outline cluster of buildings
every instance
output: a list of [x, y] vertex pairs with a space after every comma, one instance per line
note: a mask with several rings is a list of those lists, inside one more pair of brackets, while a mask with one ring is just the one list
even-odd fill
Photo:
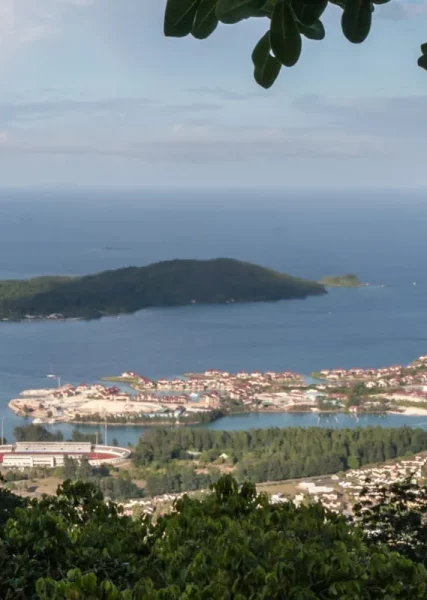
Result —
[[380, 495], [379, 489], [410, 477], [417, 482], [425, 478], [425, 470], [427, 463], [427, 455], [423, 453], [414, 456], [413, 458], [401, 460], [395, 462], [374, 467], [348, 471], [342, 479], [337, 482], [340, 487], [351, 501], [352, 505], [359, 501], [362, 490], [368, 490], [368, 498], [372, 500], [378, 499]]
[[333, 404], [339, 409], [348, 398], [349, 388], [360, 382], [376, 394], [363, 404], [365, 408], [373, 409], [384, 400], [390, 400], [396, 404], [408, 402], [427, 403], [427, 356], [422, 356], [407, 367], [397, 366], [375, 369], [343, 369], [323, 370], [316, 374], [322, 380], [310, 387], [301, 375], [291, 372], [244, 372], [230, 373], [225, 371], [209, 370], [199, 374], [190, 374], [181, 378], [151, 380], [132, 371], [125, 371], [119, 376], [109, 380], [127, 384], [128, 389], [115, 385], [94, 384], [66, 385], [53, 389], [31, 390], [24, 391], [20, 397], [10, 401], [9, 406], [18, 415], [32, 416], [39, 422], [89, 422], [91, 416], [114, 422], [145, 422], [151, 419], [177, 419], [184, 414], [189, 415], [208, 413], [229, 406], [229, 401], [236, 402], [249, 412], [260, 410], [284, 411], [291, 410], [304, 410], [319, 411], [321, 398]]
[[[208, 402], [211, 409], [220, 408], [222, 399], [227, 399], [239, 401], [249, 409], [259, 406], [258, 400], [261, 399], [261, 404], [272, 406], [276, 404], [283, 408], [287, 403], [279, 396], [275, 397], [274, 394], [292, 385], [304, 388], [308, 387], [301, 375], [289, 371], [281, 372], [242, 372], [232, 373], [214, 370], [208, 370], [200, 374], [188, 374], [185, 378], [162, 379], [154, 381], [130, 371], [123, 372], [116, 380], [130, 383], [141, 393], [139, 397], [143, 400], [150, 398], [158, 398], [158, 392], [168, 391], [181, 395], [169, 398], [179, 398], [179, 403], [184, 404], [195, 397], [199, 397], [199, 402]], [[291, 390], [292, 394], [295, 399], [301, 394], [301, 390]], [[272, 394], [271, 398], [261, 398], [260, 394]]]
[[133, 393], [116, 386], [109, 386], [101, 384], [81, 384], [77, 386], [65, 385], [58, 388], [23, 391], [21, 396], [10, 401], [9, 406], [15, 413], [21, 416], [33, 416], [35, 423], [76, 422], [82, 421], [88, 422], [92, 416], [96, 419], [110, 420], [117, 423], [117, 419], [132, 422], [139, 422], [150, 419], [175, 419], [186, 413], [193, 415], [197, 413], [205, 413], [217, 409], [221, 406], [221, 397], [220, 392], [213, 390], [187, 394], [170, 391], [169, 394], [154, 390], [137, 391]]
[[[280, 492], [271, 494], [270, 497], [273, 504], [291, 501], [297, 506], [307, 502], [320, 502], [328, 510], [348, 516], [352, 515], [352, 508], [361, 498], [361, 490], [367, 490], [367, 498], [375, 500], [380, 498], [380, 488], [405, 479], [410, 476], [417, 482], [424, 479], [427, 466], [427, 453], [416, 454], [413, 458], [403, 459], [390, 463], [368, 468], [349, 470], [343, 476], [335, 475], [304, 480], [296, 483], [296, 492], [291, 495]], [[171, 506], [173, 502], [185, 494], [167, 494], [149, 499], [130, 500], [122, 505], [124, 509], [124, 514], [132, 515], [137, 507], [143, 513], [152, 514], [163, 506]]]
[[143, 390], [149, 389], [160, 391], [202, 392], [208, 390], [215, 390], [229, 395], [240, 391], [249, 392], [255, 390], [259, 391], [276, 386], [291, 385], [305, 385], [302, 376], [291, 372], [244, 372], [232, 373], [213, 370], [208, 370], [200, 374], [189, 374], [184, 378], [162, 379], [154, 381], [130, 371], [126, 371], [117, 379], [123, 381], [132, 381], [138, 389]]
[[365, 369], [358, 368], [344, 369], [339, 368], [330, 370], [326, 369], [321, 370], [317, 374], [320, 378], [330, 382], [338, 383], [353, 382], [363, 382], [369, 388], [392, 388], [401, 386], [422, 385], [427, 385], [427, 356], [421, 356], [408, 366], [397, 365], [375, 369], [371, 368]]
[[[155, 513], [160, 514], [170, 509], [174, 502], [186, 495], [191, 495], [195, 492], [184, 492], [186, 493], [165, 494], [148, 499], [135, 499], [117, 503], [123, 508], [123, 514], [127, 516], [134, 516], [138, 513], [142, 514], [151, 515]], [[207, 490], [197, 492], [198, 495], [207, 493]]]
[[100, 445], [93, 445], [89, 442], [17, 442], [13, 444], [0, 446], [0, 465], [5, 468], [11, 468], [18, 469], [40, 467], [52, 468], [63, 465], [66, 456], [76, 459], [87, 457], [91, 465], [95, 466], [104, 463], [113, 464], [117, 464], [129, 458], [131, 453], [127, 448], [123, 448]]
[[350, 511], [344, 499], [343, 494], [335, 486], [323, 485], [319, 482], [307, 481], [303, 481], [296, 485], [299, 489], [297, 493], [291, 497], [283, 493], [271, 494], [271, 502], [274, 504], [292, 501], [297, 507], [306, 502], [321, 502], [323, 506], [327, 509], [338, 513], [349, 514]]
[[349, 470], [342, 476], [334, 475], [302, 481], [297, 484], [298, 492], [292, 495], [282, 493], [274, 494], [270, 497], [273, 503], [287, 502], [291, 499], [297, 506], [304, 502], [321, 502], [326, 509], [349, 516], [352, 512], [352, 507], [361, 500], [362, 489], [366, 494], [363, 498], [375, 501], [380, 499], [380, 489], [410, 477], [416, 482], [424, 481], [427, 464], [427, 454], [423, 453], [407, 459], [398, 460], [394, 462], [367, 468]]

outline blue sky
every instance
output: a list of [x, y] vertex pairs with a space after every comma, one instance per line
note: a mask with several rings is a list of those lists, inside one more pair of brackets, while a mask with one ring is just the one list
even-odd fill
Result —
[[164, 0], [0, 0], [0, 179], [2, 186], [159, 187], [229, 187], [426, 188], [425, 143], [427, 136], [427, 73], [416, 66], [420, 43], [427, 41], [427, 0], [393, 0], [375, 11], [372, 34], [363, 46], [350, 45], [339, 31], [340, 9], [330, 8], [324, 18], [327, 34], [325, 42], [305, 42], [302, 56], [296, 68], [284, 69], [274, 88], [266, 93], [252, 81], [251, 49], [268, 26], [265, 20], [248, 21], [238, 26], [222, 26], [204, 43], [191, 39], [165, 39], [162, 34]]

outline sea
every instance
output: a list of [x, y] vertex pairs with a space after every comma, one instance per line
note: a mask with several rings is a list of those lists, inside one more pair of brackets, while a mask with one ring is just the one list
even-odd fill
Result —
[[[407, 363], [427, 352], [427, 192], [406, 190], [321, 191], [311, 190], [167, 190], [97, 191], [74, 188], [66, 190], [0, 190], [0, 279], [28, 278], [44, 274], [76, 275], [176, 258], [200, 258], [231, 257], [264, 265], [296, 276], [317, 279], [325, 275], [355, 273], [370, 286], [353, 289], [331, 289], [326, 296], [295, 301], [186, 307], [143, 310], [134, 315], [106, 318], [94, 321], [0, 323], [0, 413], [6, 438], [12, 439], [15, 426], [26, 422], [11, 413], [6, 404], [25, 389], [55, 386], [55, 381], [47, 378], [48, 372], [60, 375], [62, 383], [94, 382], [105, 376], [132, 370], [152, 378], [176, 376], [205, 369], [240, 370], [291, 370], [307, 375], [315, 369], [339, 367], [374, 367]], [[358, 422], [345, 415], [319, 421], [314, 414], [251, 414], [223, 418], [207, 426], [217, 429], [245, 429], [270, 426], [310, 426], [351, 427], [377, 424], [387, 426], [411, 425], [427, 428], [427, 418], [394, 415], [365, 417]], [[121, 445], [137, 442], [143, 427], [108, 427], [108, 441], [115, 437]], [[68, 435], [73, 427], [65, 424], [50, 427]], [[94, 431], [95, 427], [81, 426], [82, 431]]]

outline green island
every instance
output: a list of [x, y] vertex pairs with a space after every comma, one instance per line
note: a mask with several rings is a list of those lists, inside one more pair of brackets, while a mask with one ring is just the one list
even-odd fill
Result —
[[174, 260], [155, 263], [144, 267], [128, 267], [80, 277], [59, 277], [53, 276], [39, 277], [27, 280], [10, 280], [0, 281], [0, 319], [11, 320], [42, 318], [58, 319], [65, 318], [81, 318], [90, 319], [135, 312], [144, 308], [181, 306], [195, 304], [220, 304], [250, 302], [265, 302], [298, 299], [327, 293], [324, 286], [314, 281], [301, 279], [253, 264], [228, 258], [219, 258], [211, 260]]
[[339, 276], [326, 276], [321, 279], [318, 283], [327, 287], [360, 287], [366, 285], [360, 281], [358, 277], [354, 274], [346, 274]]

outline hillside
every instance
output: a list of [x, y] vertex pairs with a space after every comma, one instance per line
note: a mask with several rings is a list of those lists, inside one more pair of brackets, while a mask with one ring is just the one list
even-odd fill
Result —
[[226, 258], [211, 260], [175, 260], [156, 263], [143, 267], [129, 267], [81, 277], [42, 277], [24, 281], [0, 281], [0, 319], [22, 319], [30, 316], [42, 318], [54, 315], [69, 318], [97, 318], [103, 316], [134, 312], [144, 308], [177, 306], [199, 303], [204, 304], [273, 301], [292, 299], [302, 299], [312, 295], [321, 295], [326, 293], [324, 286], [315, 282], [297, 278], [253, 264]]
[[334, 287], [358, 287], [364, 285], [358, 278], [355, 274], [347, 274], [340, 276], [326, 276], [321, 279], [319, 283], [325, 286]]

